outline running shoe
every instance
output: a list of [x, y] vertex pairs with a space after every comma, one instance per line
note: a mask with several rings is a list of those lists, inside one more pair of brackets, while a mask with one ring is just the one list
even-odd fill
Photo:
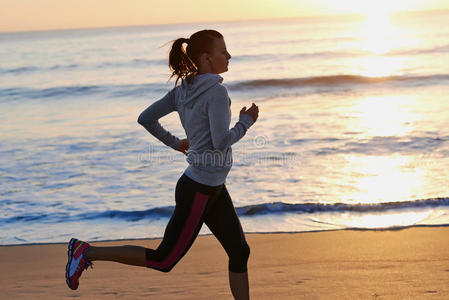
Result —
[[86, 258], [84, 254], [86, 250], [90, 247], [89, 243], [85, 242], [72, 238], [69, 243], [68, 248], [68, 261], [66, 267], [66, 281], [69, 288], [73, 290], [77, 290], [79, 283], [79, 279], [83, 271], [88, 269], [90, 265], [92, 269], [92, 263]]

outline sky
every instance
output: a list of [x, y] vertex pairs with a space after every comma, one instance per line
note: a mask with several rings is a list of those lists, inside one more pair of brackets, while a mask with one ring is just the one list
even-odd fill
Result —
[[374, 10], [381, 10], [390, 12], [401, 11], [428, 10], [440, 10], [449, 9], [449, 0], [443, 0], [314, 0], [229, 0], [221, 1], [199, 0], [169, 0], [165, 1], [143, 0], [0, 0], [0, 32], [57, 29], [84, 28], [160, 24], [226, 21], [308, 16], [340, 14], [369, 13]]

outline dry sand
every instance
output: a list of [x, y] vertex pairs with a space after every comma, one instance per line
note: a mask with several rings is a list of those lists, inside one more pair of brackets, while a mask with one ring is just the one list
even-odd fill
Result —
[[[351, 230], [288, 234], [246, 234], [251, 248], [249, 272], [252, 299], [449, 299], [449, 227], [433, 227], [386, 231], [355, 231]], [[187, 254], [170, 273], [162, 273], [154, 270], [115, 263], [96, 261], [93, 268], [84, 272], [80, 280], [80, 288], [75, 291], [70, 290], [65, 284], [66, 244], [11, 246], [0, 247], [0, 299], [62, 299], [66, 298], [105, 299], [232, 299], [227, 280], [227, 260], [225, 252], [213, 236], [200, 236]], [[92, 243], [96, 245], [120, 245], [131, 244], [153, 247], [158, 246], [159, 240], [134, 240]]]

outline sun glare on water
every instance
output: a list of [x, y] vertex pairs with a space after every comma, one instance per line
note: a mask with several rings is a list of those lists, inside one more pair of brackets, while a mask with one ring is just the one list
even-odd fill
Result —
[[390, 33], [392, 30], [392, 26], [390, 22], [390, 12], [382, 5], [378, 6], [374, 4], [368, 5], [369, 11], [366, 12], [365, 22], [361, 30], [361, 34], [363, 37], [363, 50], [369, 51], [377, 55], [384, 54], [391, 50]]
[[424, 220], [432, 215], [432, 211], [428, 211], [418, 212], [411, 212], [407, 211], [394, 213], [379, 214], [375, 214], [360, 216], [355, 215], [343, 214], [341, 218], [341, 223], [347, 227], [354, 228], [384, 228], [402, 226], [407, 226], [419, 224]]
[[351, 109], [348, 113], [352, 120], [347, 125], [349, 130], [364, 132], [359, 136], [364, 138], [381, 137], [395, 137], [404, 136], [415, 129], [414, 124], [420, 120], [420, 115], [415, 114], [410, 112], [410, 106], [413, 105], [414, 98], [402, 96], [374, 96], [361, 98]]
[[403, 67], [402, 59], [398, 57], [393, 57], [385, 56], [401, 41], [397, 41], [392, 38], [395, 28], [390, 21], [392, 9], [391, 5], [385, 1], [378, 1], [370, 3], [365, 3], [364, 10], [365, 19], [359, 30], [360, 50], [368, 54], [361, 59], [356, 67], [356, 72], [363, 76], [374, 77], [380, 77], [396, 75], [401, 75], [400, 69]]
[[[420, 117], [410, 113], [408, 109], [411, 100], [405, 97], [395, 96], [374, 96], [362, 98], [353, 108], [354, 122], [348, 124], [351, 130], [363, 132], [362, 137], [374, 145], [378, 143], [376, 151], [380, 152], [385, 148], [385, 154], [347, 156], [347, 172], [353, 174], [352, 191], [341, 200], [348, 202], [377, 203], [402, 201], [416, 198], [420, 193], [422, 179], [424, 170], [410, 167], [416, 164], [413, 157], [389, 154], [389, 148], [396, 146], [395, 141], [399, 138], [405, 136], [414, 129], [413, 122]], [[358, 31], [359, 50], [365, 55], [355, 60], [354, 72], [363, 76], [372, 77], [402, 76], [403, 60], [400, 56], [392, 56], [388, 54], [396, 48], [400, 48], [402, 41], [395, 37], [396, 28], [391, 21], [391, 13], [395, 9], [390, 1], [382, 1], [370, 2], [360, 1], [365, 5], [362, 10], [365, 18]], [[347, 226], [370, 228], [397, 226], [405, 226], [418, 223], [429, 215], [429, 212], [402, 212], [398, 213], [378, 214], [342, 217]]]
[[358, 203], [376, 203], [404, 201], [417, 198], [421, 191], [422, 185], [422, 179], [425, 175], [425, 171], [418, 167], [414, 158], [410, 156], [392, 155], [374, 155], [370, 156], [356, 155], [351, 155], [346, 157], [348, 174], [354, 174], [352, 185], [353, 191], [345, 196], [343, 200], [349, 203], [354, 201]]

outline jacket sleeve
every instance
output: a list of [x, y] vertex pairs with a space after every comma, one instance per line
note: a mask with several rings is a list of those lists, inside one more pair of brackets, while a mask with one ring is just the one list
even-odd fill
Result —
[[158, 120], [164, 116], [176, 110], [174, 93], [174, 89], [169, 92], [161, 99], [155, 102], [143, 111], [139, 116], [137, 121], [150, 133], [166, 145], [176, 150], [181, 146], [181, 140], [162, 127]]
[[232, 129], [229, 129], [231, 116], [230, 101], [226, 88], [222, 85], [218, 85], [214, 88], [213, 95], [208, 104], [208, 114], [210, 126], [212, 142], [215, 149], [224, 150], [241, 139], [245, 135], [247, 130], [255, 121], [247, 114], [243, 114], [239, 116], [239, 120]]

